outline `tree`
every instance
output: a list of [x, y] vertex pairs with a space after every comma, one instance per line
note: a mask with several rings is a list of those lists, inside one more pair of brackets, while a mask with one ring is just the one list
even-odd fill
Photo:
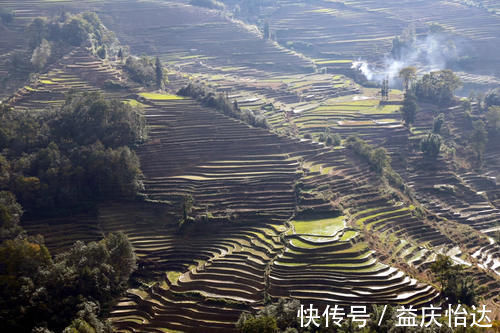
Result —
[[500, 106], [493, 106], [489, 107], [489, 109], [487, 115], [486, 113], [487, 125], [488, 129], [494, 134], [496, 134], [500, 133]]
[[402, 113], [405, 124], [405, 125], [409, 127], [410, 125], [414, 123], [416, 115], [418, 111], [418, 107], [417, 100], [415, 95], [411, 90], [407, 90], [404, 97], [403, 105], [400, 109], [401, 114]]
[[[111, 332], [110, 326], [100, 321], [97, 316], [101, 307], [107, 309], [126, 288], [128, 279], [136, 266], [135, 258], [127, 238], [122, 234], [109, 234], [103, 240], [86, 244], [78, 241], [68, 250], [53, 258], [41, 239], [25, 239], [19, 238], [4, 241], [0, 246], [0, 318], [4, 332], [32, 332], [33, 327], [37, 332], [62, 331], [72, 333], [90, 332], [103, 333]], [[39, 326], [46, 326], [45, 331]]]
[[32, 50], [39, 46], [43, 40], [48, 38], [48, 27], [45, 21], [41, 18], [35, 18], [30, 24], [27, 29], [27, 31], [29, 42], [30, 49]]
[[155, 65], [156, 83], [157, 89], [164, 89], [164, 77], [163, 68], [160, 60], [158, 56], [156, 58]]
[[270, 28], [269, 23], [267, 20], [264, 24], [264, 31], [263, 36], [265, 40], [270, 39], [271, 35], [270, 34]]
[[473, 132], [470, 141], [472, 147], [477, 156], [477, 160], [480, 162], [482, 161], [483, 155], [486, 145], [488, 141], [488, 134], [484, 122], [481, 120], [477, 120], [473, 122]]
[[138, 111], [127, 104], [117, 100], [106, 100], [103, 95], [96, 93], [85, 93], [83, 94], [73, 94], [68, 96], [66, 101], [58, 114], [54, 124], [52, 126], [55, 132], [54, 134], [61, 139], [69, 139], [81, 145], [86, 145], [95, 143], [99, 141], [107, 147], [115, 148], [121, 146], [126, 146], [131, 145], [140, 140], [144, 135], [144, 130], [145, 126], [143, 117]]
[[125, 63], [125, 69], [129, 75], [131, 80], [132, 80], [146, 86], [152, 86], [158, 83], [156, 73], [155, 67], [153, 63], [149, 58], [145, 57], [137, 58], [129, 55]]
[[399, 71], [399, 76], [403, 81], [403, 86], [405, 91], [408, 91], [411, 87], [412, 84], [416, 78], [416, 71], [417, 71], [415, 67], [410, 66], [404, 68]]
[[381, 100], [383, 101], [387, 101], [389, 98], [389, 82], [388, 78], [384, 78], [382, 82], [381, 90], [380, 92], [381, 96]]
[[377, 172], [381, 173], [386, 167], [390, 165], [391, 158], [390, 157], [386, 149], [382, 147], [381, 147], [374, 149], [371, 153], [370, 159], [371, 163], [374, 167]]
[[440, 105], [445, 105], [451, 103], [454, 98], [454, 91], [460, 87], [462, 83], [458, 77], [450, 70], [442, 70], [438, 71], [434, 71], [424, 75], [415, 85], [415, 92], [417, 97], [431, 101]]
[[64, 40], [69, 44], [73, 46], [80, 46], [83, 42], [87, 40], [90, 32], [91, 32], [91, 27], [89, 23], [85, 20], [79, 17], [73, 17], [68, 23], [64, 24], [61, 30], [61, 34]]
[[133, 271], [137, 268], [135, 255], [132, 246], [124, 232], [110, 233], [104, 240], [105, 245], [109, 252], [109, 261], [113, 264], [115, 279], [119, 288], [124, 287], [124, 285], [128, 280]]
[[187, 222], [190, 213], [191, 213], [194, 201], [192, 196], [189, 194], [185, 196], [184, 195], [182, 206], [183, 222]]
[[5, 191], [0, 191], [0, 241], [2, 240], [16, 237], [23, 230], [19, 225], [20, 218], [23, 212], [20, 204], [16, 200], [15, 196], [11, 192]]
[[1, 9], [0, 7], [0, 21], [5, 24], [8, 24], [12, 22], [14, 17], [14, 16], [13, 12], [2, 7]]
[[425, 157], [434, 158], [435, 158], [439, 155], [441, 144], [441, 137], [437, 134], [430, 133], [426, 138], [422, 139], [421, 144], [421, 149]]
[[35, 68], [39, 71], [43, 69], [47, 63], [49, 58], [51, 54], [51, 47], [49, 43], [45, 38], [41, 42], [40, 46], [39, 46], [34, 50], [31, 58], [31, 62]]
[[486, 107], [493, 106], [493, 105], [500, 106], [500, 88], [489, 90], [485, 97], [485, 101]]
[[40, 270], [51, 265], [52, 261], [50, 254], [45, 246], [32, 240], [18, 239], [4, 241], [0, 246], [0, 319], [4, 332], [29, 332], [34, 325], [44, 320], [43, 316], [40, 316], [37, 310], [39, 304], [37, 298], [43, 291], [38, 289], [41, 279], [40, 274]]
[[433, 123], [433, 133], [438, 134], [440, 133], [441, 129], [445, 119], [445, 117], [443, 113], [441, 113], [436, 117], [434, 118]]
[[97, 49], [97, 53], [96, 51], [98, 57], [102, 59], [105, 59], [107, 57], [107, 53], [106, 48], [104, 45], [102, 45]]
[[275, 319], [269, 316], [259, 316], [255, 317], [250, 314], [240, 325], [238, 328], [240, 333], [274, 333], [278, 332], [277, 324]]
[[64, 329], [63, 333], [112, 333], [112, 328], [108, 321], [102, 322], [98, 317], [100, 310], [99, 304], [91, 301], [86, 301], [78, 305], [79, 310], [77, 313], [77, 318], [72, 321], [71, 325]]
[[441, 291], [444, 297], [448, 297], [448, 304], [456, 304], [459, 302], [469, 306], [476, 304], [476, 287], [471, 278], [467, 276], [462, 266], [454, 264], [451, 259], [447, 256], [439, 254], [435, 262], [431, 264], [430, 269], [435, 275], [438, 281], [441, 285]]
[[392, 46], [391, 53], [393, 59], [397, 60], [401, 59], [402, 51], [405, 45], [397, 35], [393, 40], [392, 42]]

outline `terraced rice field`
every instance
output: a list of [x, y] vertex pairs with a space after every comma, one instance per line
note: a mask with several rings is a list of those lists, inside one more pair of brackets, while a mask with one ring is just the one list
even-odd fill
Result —
[[263, 130], [254, 129], [212, 111], [205, 110], [191, 100], [155, 100], [153, 106], [146, 108], [146, 117], [150, 128], [149, 135], [152, 140], [139, 151], [142, 162], [142, 169], [146, 177], [145, 183], [146, 193], [150, 199], [168, 201], [170, 197], [191, 194], [194, 199], [197, 215], [209, 210], [214, 216], [227, 216], [257, 211], [262, 215], [275, 215], [282, 218], [290, 215], [294, 208], [294, 192], [293, 185], [298, 177], [298, 160], [292, 154], [289, 143]]
[[186, 72], [213, 72], [220, 73], [229, 72], [243, 75], [269, 75], [262, 71], [273, 72], [300, 73], [312, 71], [312, 63], [306, 59], [262, 38], [258, 32], [250, 30], [239, 22], [232, 21], [213, 11], [197, 7], [188, 6], [178, 2], [144, 2], [128, 1], [126, 6], [112, 2], [105, 3], [101, 9], [103, 18], [106, 24], [111, 30], [115, 31], [122, 42], [130, 46], [133, 53], [140, 54], [158, 55], [164, 60], [171, 63]]
[[8, 99], [7, 102], [14, 106], [18, 110], [41, 110], [49, 108], [58, 108], [64, 103], [66, 93], [71, 90], [82, 92], [90, 92], [99, 91], [104, 92], [107, 96], [119, 98], [131, 93], [131, 91], [110, 91], [106, 92], [104, 85], [105, 81], [125, 82], [122, 72], [111, 64], [103, 61], [92, 55], [84, 48], [76, 48], [59, 61], [48, 69], [47, 73], [40, 75], [39, 79], [33, 83], [25, 86]]
[[[303, 51], [318, 59], [319, 65], [329, 59], [340, 60], [355, 60], [359, 58], [376, 60], [386, 53], [390, 52], [392, 39], [401, 33], [411, 22], [415, 25], [418, 33], [425, 31], [430, 24], [439, 23], [460, 40], [461, 48], [475, 55], [481, 55], [468, 68], [473, 68], [475, 74], [491, 75], [493, 71], [498, 78], [498, 59], [493, 55], [498, 53], [498, 28], [500, 24], [500, 18], [494, 10], [488, 11], [484, 9], [467, 6], [463, 1], [400, 1], [392, 0], [380, 2], [371, 0], [353, 1], [315, 1], [304, 3], [287, 0], [277, 2], [278, 6], [266, 10], [264, 14], [270, 22], [270, 29], [275, 32], [279, 42], [283, 44], [299, 42], [311, 46]], [[490, 3], [486, 7], [492, 7]]]
[[[93, 240], [108, 232], [120, 230], [127, 234], [139, 259], [138, 276], [146, 283], [142, 288], [130, 289], [111, 312], [112, 325], [120, 332], [232, 332], [241, 312], [260, 309], [268, 297], [295, 297], [303, 303], [330, 304], [400, 303], [418, 305], [429, 304], [438, 297], [435, 289], [418, 281], [439, 253], [448, 254], [455, 262], [470, 265], [471, 276], [490, 289], [485, 295], [498, 303], [500, 252], [492, 237], [500, 218], [498, 175], [500, 168], [498, 147], [488, 147], [484, 173], [457, 169], [441, 157], [435, 169], [426, 165], [414, 143], [432, 124], [433, 108], [423, 105], [413, 133], [403, 126], [398, 112], [401, 92], [393, 92], [389, 105], [380, 105], [374, 90], [362, 88], [343, 75], [355, 57], [380, 53], [405, 26], [397, 15], [408, 18], [411, 12], [401, 12], [392, 0], [379, 9], [376, 1], [338, 2], [317, 1], [302, 3], [281, 0], [282, 7], [271, 14], [270, 25], [280, 41], [303, 41], [316, 45], [316, 65], [328, 68], [328, 73], [309, 73], [311, 61], [261, 38], [259, 34], [212, 11], [177, 3], [123, 0], [119, 2], [83, 2], [81, 6], [94, 7], [124, 44], [130, 44], [132, 53], [158, 55], [169, 64], [169, 86], [174, 92], [191, 78], [208, 81], [214, 90], [225, 93], [241, 107], [265, 115], [272, 130], [253, 128], [180, 96], [141, 91], [135, 86], [116, 92], [104, 90], [105, 80], [125, 82], [119, 65], [98, 60], [83, 49], [75, 49], [33, 84], [26, 85], [8, 101], [18, 110], [40, 110], [61, 105], [67, 90], [100, 91], [144, 108], [149, 132], [149, 141], [137, 149], [144, 175], [144, 202], [103, 202], [96, 217], [85, 216], [63, 221], [59, 219], [27, 222], [25, 228], [31, 233], [42, 232], [50, 248], [63, 249], [76, 239]], [[393, 166], [414, 193], [415, 201], [389, 191], [368, 165], [342, 146], [332, 149], [317, 143], [317, 137], [326, 130], [343, 138], [356, 134], [375, 146], [388, 148]], [[427, 13], [421, 23], [430, 23], [446, 13], [446, 25], [490, 51], [496, 47], [488, 44], [497, 20], [481, 12], [492, 28], [473, 27], [474, 17], [460, 22], [461, 3], [436, 1], [436, 12]], [[178, 226], [183, 201], [188, 195], [193, 198], [192, 217], [198, 220], [183, 231]], [[39, 2], [27, 2], [18, 10], [29, 18], [36, 14], [26, 8]], [[421, 11], [427, 0], [404, 4]], [[71, 221], [72, 233], [62, 233]], [[315, 141], [299, 139], [309, 133]], [[439, 110], [449, 114], [458, 110]]]
[[[272, 297], [289, 296], [322, 304], [332, 301], [366, 303], [381, 301], [420, 304], [430, 302], [437, 295], [434, 289], [406, 276], [403, 272], [380, 263], [363, 241], [359, 230], [346, 228], [343, 216], [313, 220], [297, 218], [293, 223], [295, 230], [305, 234], [293, 234], [285, 222], [294, 214], [295, 196], [293, 187], [282, 187], [295, 182], [300, 176], [298, 159], [302, 158], [307, 164], [330, 155], [344, 158], [317, 145], [281, 138], [222, 116], [187, 99], [151, 100], [146, 113], [151, 132], [150, 141], [139, 150], [145, 176], [146, 194], [150, 199], [174, 204], [176, 196], [191, 193], [195, 203], [194, 215], [210, 214], [212, 221], [185, 235], [176, 232], [175, 222], [141, 216], [143, 210], [103, 207], [100, 212], [100, 222], [105, 230], [125, 229], [143, 263], [152, 271], [164, 274], [163, 281], [144, 291], [132, 290], [117, 306], [112, 314], [114, 325], [122, 332], [160, 330], [160, 327], [185, 331], [196, 331], [196, 326], [208, 331], [231, 331], [241, 309], [249, 311], [262, 306], [266, 294]], [[333, 217], [334, 210], [328, 201], [304, 198], [301, 206], [326, 211]], [[333, 281], [353, 281], [351, 287], [358, 291], [349, 293]], [[317, 188], [320, 175], [312, 172], [306, 185]], [[352, 180], [343, 178], [344, 186], [356, 193]], [[216, 299], [223, 307], [208, 307]], [[336, 160], [334, 168], [341, 171], [343, 164]], [[144, 228], [150, 221], [157, 219], [151, 228]], [[362, 201], [362, 194], [351, 200]], [[353, 168], [346, 160], [345, 168]]]

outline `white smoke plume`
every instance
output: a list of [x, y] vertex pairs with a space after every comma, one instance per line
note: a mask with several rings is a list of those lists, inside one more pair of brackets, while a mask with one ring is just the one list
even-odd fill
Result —
[[381, 64], [376, 65], [370, 64], [366, 61], [360, 59], [352, 63], [352, 68], [357, 68], [365, 75], [368, 80], [380, 82], [385, 78], [389, 78], [389, 84], [393, 85], [398, 79], [398, 74], [401, 69], [409, 66], [413, 66], [417, 68], [419, 72], [427, 72], [445, 69], [448, 62], [459, 58], [459, 53], [456, 44], [449, 36], [442, 34], [433, 34], [421, 39], [417, 39], [408, 46], [401, 49], [401, 53], [398, 60], [391, 55], [386, 56]]

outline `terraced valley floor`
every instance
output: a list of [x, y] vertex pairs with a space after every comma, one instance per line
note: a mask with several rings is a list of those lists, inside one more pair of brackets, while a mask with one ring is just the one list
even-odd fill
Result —
[[[101, 202], [96, 212], [64, 218], [23, 221], [23, 226], [30, 234], [43, 233], [47, 246], [56, 253], [66, 250], [75, 240], [97, 240], [110, 231], [123, 231], [131, 242], [140, 263], [135, 277], [144, 284], [128, 290], [108, 316], [117, 332], [233, 332], [240, 313], [260, 310], [267, 300], [286, 296], [323, 307], [328, 304], [407, 304], [420, 306], [438, 302], [439, 292], [429, 275], [429, 267], [439, 254], [446, 254], [456, 263], [464, 265], [477, 283], [485, 287], [481, 297], [497, 314], [500, 310], [500, 247], [494, 238], [500, 227], [500, 147], [493, 141], [486, 149], [484, 169], [470, 171], [450, 163], [444, 154], [434, 165], [429, 165], [418, 148], [419, 141], [432, 127], [434, 106], [423, 103], [412, 131], [403, 125], [399, 111], [403, 97], [402, 91], [392, 90], [387, 103], [379, 103], [378, 89], [362, 87], [348, 77], [353, 58], [376, 52], [404, 28], [399, 18], [413, 15], [398, 10], [394, 0], [379, 8], [374, 1], [359, 1], [346, 4], [336, 1], [315, 1], [304, 3], [281, 1], [281, 8], [269, 12], [271, 30], [278, 32], [278, 40], [308, 41], [318, 47], [321, 57], [309, 58], [263, 38], [257, 29], [212, 10], [188, 5], [185, 1], [117, 1], [62, 2], [74, 10], [93, 8], [131, 53], [159, 56], [168, 68], [168, 93], [155, 94], [128, 80], [120, 61], [95, 57], [85, 47], [76, 47], [37, 78], [24, 84], [5, 101], [20, 112], [60, 107], [68, 90], [96, 91], [143, 108], [149, 139], [136, 148], [143, 174], [142, 201]], [[456, 18], [466, 7], [459, 1], [436, 1], [439, 12], [422, 14], [422, 0], [414, 4], [426, 21], [442, 20], [489, 51], [497, 49], [497, 17], [481, 12], [491, 24], [485, 30]], [[257, 128], [223, 114], [192, 99], [174, 95], [179, 88], [192, 81], [203, 82], [241, 108], [266, 118], [269, 128]], [[346, 137], [356, 135], [376, 147], [385, 147], [392, 159], [392, 167], [402, 178], [407, 192], [388, 187], [370, 165], [344, 146]], [[1, 1], [16, 10], [16, 23], [0, 41], [0, 49], [22, 48], [21, 25], [41, 13], [58, 12], [58, 1]], [[194, 199], [191, 214], [197, 222], [179, 227], [185, 197]], [[439, 110], [458, 128], [466, 111], [457, 106]], [[342, 136], [341, 144], [334, 148], [319, 142], [319, 137], [327, 131]], [[128, 83], [125, 89], [107, 90], [105, 81]], [[326, 23], [352, 27], [343, 31], [325, 30]], [[479, 117], [478, 105], [472, 105], [471, 117]], [[383, 15], [385, 26], [374, 25]], [[306, 21], [302, 13], [311, 13]], [[303, 26], [315, 27], [305, 32]]]

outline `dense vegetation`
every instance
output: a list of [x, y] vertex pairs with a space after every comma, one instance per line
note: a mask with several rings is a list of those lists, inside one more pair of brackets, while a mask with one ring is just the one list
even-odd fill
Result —
[[75, 210], [88, 208], [95, 201], [104, 198], [133, 197], [140, 186], [140, 172], [138, 158], [130, 148], [144, 137], [144, 125], [141, 114], [129, 105], [113, 100], [105, 100], [103, 96], [96, 93], [80, 95], [71, 93], [59, 111], [40, 114], [17, 112], [6, 106], [0, 106], [0, 148], [3, 152], [0, 156], [0, 165], [2, 172], [0, 179], [0, 190], [12, 191], [28, 214], [36, 211], [36, 215], [63, 213], [68, 209]]
[[68, 94], [66, 102], [59, 110], [36, 114], [15, 111], [6, 105], [0, 105], [0, 214], [0, 293], [0, 317], [3, 329], [9, 332], [55, 331], [74, 332], [111, 332], [110, 325], [99, 320], [99, 315], [106, 312], [127, 285], [129, 277], [135, 267], [135, 258], [130, 244], [124, 234], [110, 234], [100, 242], [85, 244], [77, 242], [67, 251], [54, 257], [51, 256], [41, 237], [28, 237], [19, 224], [24, 208], [31, 217], [66, 213], [88, 208], [98, 200], [105, 198], [132, 197], [138, 188], [140, 172], [138, 159], [130, 147], [144, 137], [144, 126], [141, 115], [130, 106], [115, 100], [107, 100], [98, 93], [81, 94]]
[[54, 62], [68, 52], [69, 49], [76, 46], [87, 46], [96, 54], [103, 58], [111, 51], [116, 43], [116, 39], [110, 31], [106, 30], [98, 17], [95, 13], [87, 12], [75, 15], [68, 14], [64, 12], [60, 16], [49, 19], [43, 18], [35, 18], [26, 29], [28, 44], [28, 50], [14, 52], [11, 57], [11, 65], [12, 75], [21, 75], [22, 73], [13, 72], [27, 69], [31, 72], [37, 72], [41, 71], [48, 65]]
[[137, 58], [132, 56], [127, 58], [124, 68], [127, 72], [132, 80], [144, 86], [149, 87], [155, 87], [158, 89], [163, 89], [165, 84], [167, 80], [160, 60], [158, 57], [154, 60], [152, 58], [146, 57]]
[[461, 86], [461, 80], [450, 70], [440, 70], [442, 71], [437, 71], [426, 74], [415, 84], [415, 93], [418, 98], [425, 100], [441, 105], [449, 105], [454, 99], [454, 91]]
[[446, 298], [449, 304], [456, 304], [461, 303], [470, 306], [475, 305], [477, 301], [477, 289], [471, 277], [467, 275], [463, 267], [459, 265], [454, 265], [450, 258], [443, 255], [439, 255], [436, 261], [431, 264], [431, 270], [436, 276], [441, 286], [442, 296]]
[[98, 319], [101, 310], [109, 308], [115, 298], [125, 289], [130, 275], [136, 267], [134, 254], [130, 244], [123, 233], [109, 235], [99, 242], [86, 244], [78, 241], [67, 251], [52, 258], [42, 239], [20, 237], [4, 241], [0, 246], [0, 319], [4, 330], [8, 332], [31, 332], [36, 328], [45, 328], [59, 333], [66, 327], [65, 332], [112, 332], [109, 324]]

